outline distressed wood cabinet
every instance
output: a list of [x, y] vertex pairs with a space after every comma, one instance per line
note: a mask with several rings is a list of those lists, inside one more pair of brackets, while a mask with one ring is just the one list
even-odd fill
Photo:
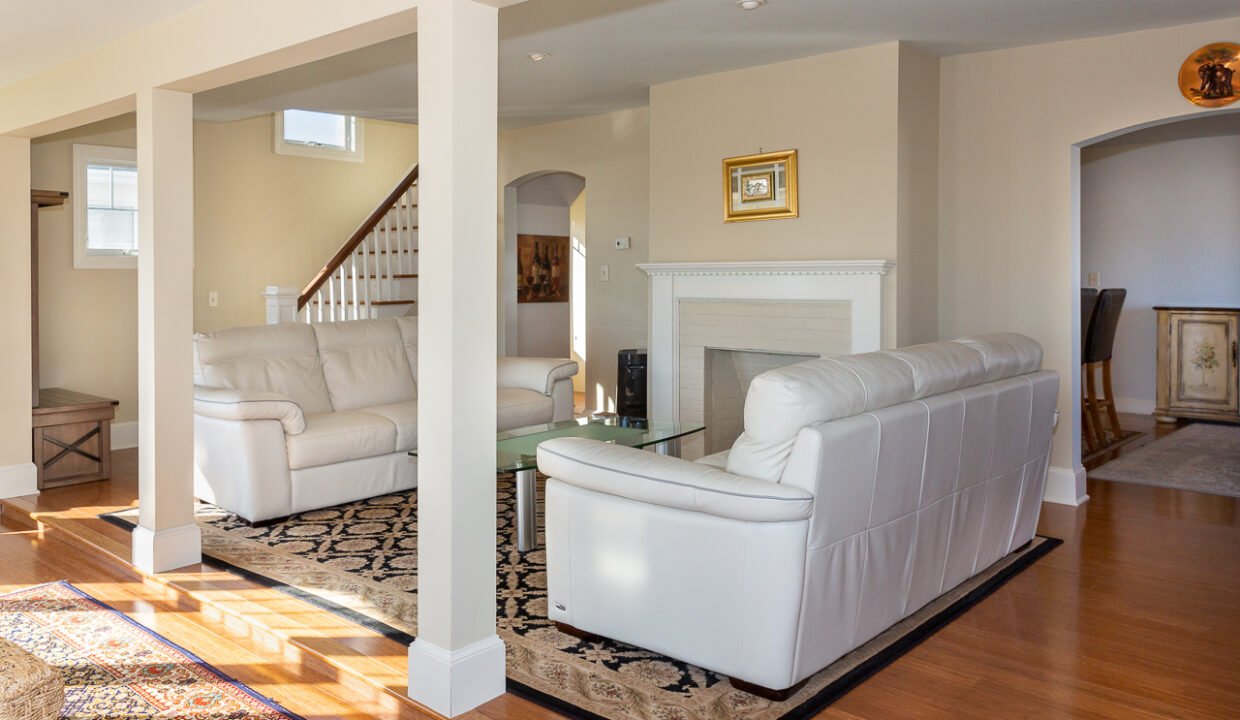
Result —
[[1178, 418], [1193, 418], [1240, 423], [1240, 374], [1237, 342], [1240, 334], [1240, 308], [1163, 307], [1156, 307], [1158, 327], [1156, 418], [1167, 423]]

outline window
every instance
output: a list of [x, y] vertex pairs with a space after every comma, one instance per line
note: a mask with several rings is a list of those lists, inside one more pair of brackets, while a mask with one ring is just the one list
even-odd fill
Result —
[[345, 160], [363, 162], [362, 126], [357, 117], [338, 114], [292, 109], [274, 113], [274, 151], [279, 154], [296, 155], [320, 158]]
[[74, 267], [81, 269], [136, 268], [139, 244], [138, 221], [138, 196], [136, 154], [135, 149], [84, 145], [73, 145], [74, 190], [71, 199], [74, 210]]

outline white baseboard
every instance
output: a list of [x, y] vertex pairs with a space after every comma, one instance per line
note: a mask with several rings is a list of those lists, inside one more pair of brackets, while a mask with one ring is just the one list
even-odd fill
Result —
[[130, 422], [112, 423], [111, 428], [111, 448], [113, 451], [118, 450], [134, 448], [138, 446], [138, 421], [128, 421]]
[[1147, 415], [1151, 415], [1155, 412], [1156, 404], [1154, 400], [1150, 400], [1138, 398], [1116, 398], [1115, 402], [1116, 408], [1119, 412], [1124, 413]]
[[1055, 466], [1051, 466], [1049, 469], [1043, 498], [1045, 502], [1074, 506], [1078, 506], [1089, 500], [1086, 490], [1085, 473], [1084, 467], [1075, 469]]
[[496, 635], [492, 636], [455, 651], [449, 651], [418, 638], [409, 648], [409, 698], [446, 717], [455, 717], [505, 693], [505, 645]]
[[196, 522], [185, 525], [155, 531], [139, 525], [132, 532], [132, 560], [134, 566], [146, 573], [153, 574], [165, 572], [201, 562], [201, 532]]
[[30, 495], [38, 493], [37, 480], [37, 467], [32, 463], [21, 463], [13, 465], [0, 467], [0, 499]]

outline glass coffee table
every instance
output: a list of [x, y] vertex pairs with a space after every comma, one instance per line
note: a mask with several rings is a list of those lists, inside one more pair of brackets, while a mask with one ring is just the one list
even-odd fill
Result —
[[[652, 448], [656, 453], [678, 456], [680, 451], [680, 438], [705, 430], [704, 424], [653, 421], [619, 416], [609, 416], [596, 418], [587, 417], [519, 428], [498, 433], [496, 444], [496, 473], [516, 473], [517, 546], [519, 551], [524, 552], [537, 548], [537, 464], [536, 451], [540, 443], [553, 438], [570, 437], [587, 438], [634, 448]], [[416, 450], [409, 454], [416, 457]]]

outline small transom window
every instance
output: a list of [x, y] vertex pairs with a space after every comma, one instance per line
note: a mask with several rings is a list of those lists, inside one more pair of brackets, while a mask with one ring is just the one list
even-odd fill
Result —
[[357, 161], [362, 161], [362, 125], [355, 116], [295, 109], [290, 109], [275, 113], [275, 153]]

